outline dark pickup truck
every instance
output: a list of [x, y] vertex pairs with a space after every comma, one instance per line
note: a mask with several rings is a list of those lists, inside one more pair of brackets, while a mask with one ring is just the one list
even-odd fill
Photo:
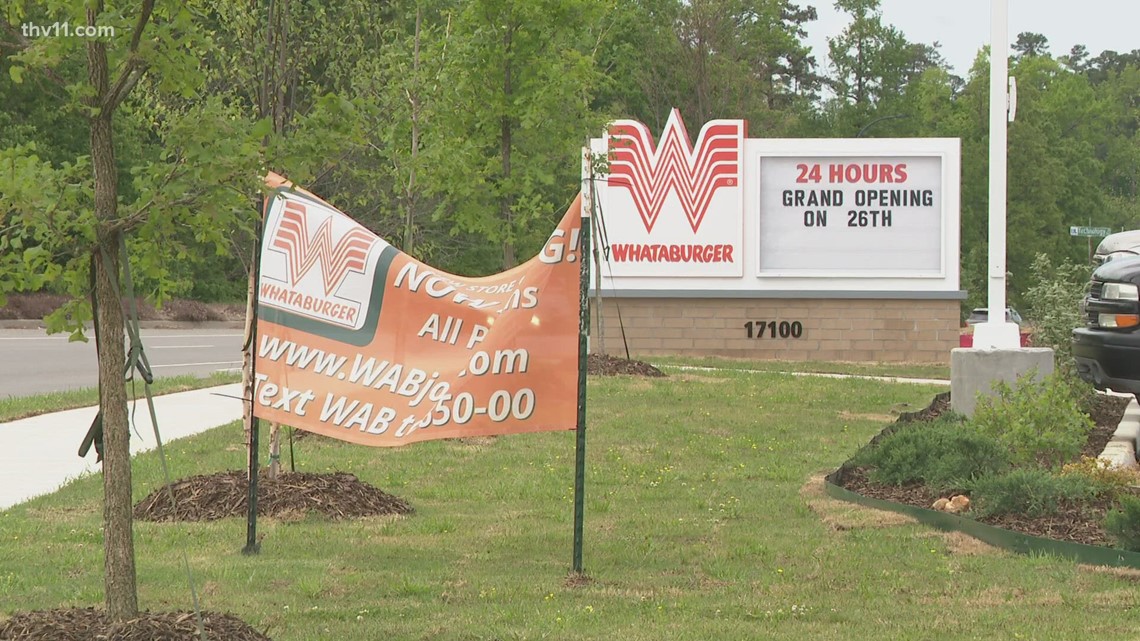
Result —
[[1140, 256], [1118, 253], [1110, 258], [1106, 255], [1097, 257], [1104, 261], [1093, 273], [1088, 293], [1083, 302], [1084, 326], [1074, 330], [1072, 336], [1072, 349], [1079, 376], [1101, 390], [1110, 389], [1114, 391], [1136, 395], [1140, 400]]

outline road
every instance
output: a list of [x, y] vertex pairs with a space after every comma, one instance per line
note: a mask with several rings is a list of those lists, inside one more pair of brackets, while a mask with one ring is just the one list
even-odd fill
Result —
[[[0, 329], [0, 397], [19, 397], [48, 392], [97, 387], [97, 362], [93, 338], [86, 343], [69, 342], [66, 335], [48, 335], [41, 329]], [[145, 353], [157, 378], [185, 374], [206, 375], [217, 370], [232, 370], [240, 367], [242, 333], [240, 329], [144, 329], [141, 333]]]

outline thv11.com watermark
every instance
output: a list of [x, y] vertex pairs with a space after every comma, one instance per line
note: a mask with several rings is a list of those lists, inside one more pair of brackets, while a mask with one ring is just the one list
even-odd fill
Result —
[[57, 38], [61, 37], [66, 38], [111, 38], [115, 36], [115, 27], [108, 25], [73, 25], [68, 22], [57, 22], [49, 24], [21, 23], [20, 31], [25, 38], [44, 38], [48, 37]]

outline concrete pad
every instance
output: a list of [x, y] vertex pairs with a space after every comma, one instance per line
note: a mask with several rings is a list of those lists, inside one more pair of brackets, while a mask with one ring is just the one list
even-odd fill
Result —
[[[83, 459], [76, 453], [97, 412], [97, 406], [47, 414], [0, 424], [0, 452], [4, 453], [4, 464], [0, 466], [0, 510], [52, 491], [81, 476], [102, 471], [93, 447]], [[227, 385], [155, 397], [155, 409], [163, 444], [241, 419], [243, 410], [240, 384]], [[132, 455], [156, 448], [154, 432], [145, 400], [140, 400], [133, 412], [133, 428], [130, 442]]]
[[1110, 467], [1124, 469], [1136, 469], [1140, 468], [1136, 459], [1136, 453], [1134, 447], [1131, 442], [1117, 441], [1112, 441], [1106, 444], [1104, 451], [1100, 454], [1098, 458], [1108, 462]]
[[993, 385], [1001, 380], [1013, 387], [1019, 378], [1034, 372], [1036, 381], [1053, 374], [1054, 368], [1054, 351], [1047, 348], [987, 349], [965, 348], [951, 349], [951, 406], [953, 411], [969, 417], [973, 415], [979, 395], [993, 396]]
[[1130, 443], [1134, 449], [1140, 444], [1140, 407], [1134, 397], [1128, 405], [1120, 422], [1111, 440]]

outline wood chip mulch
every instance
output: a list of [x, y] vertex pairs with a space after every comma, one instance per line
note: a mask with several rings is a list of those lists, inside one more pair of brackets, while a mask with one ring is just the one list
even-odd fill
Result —
[[1095, 426], [1082, 450], [1082, 455], [1095, 457], [1100, 455], [1118, 427], [1126, 407], [1133, 398], [1125, 397], [1101, 395], [1097, 397], [1097, 402], [1090, 411], [1090, 417], [1093, 421]]
[[[103, 611], [92, 608], [71, 608], [17, 613], [0, 625], [0, 641], [200, 641], [196, 615], [191, 612], [143, 612], [135, 619], [118, 623], [112, 622]], [[269, 637], [232, 615], [203, 611], [203, 629], [211, 641], [272, 641]]]
[[[1104, 530], [1103, 523], [1106, 512], [1113, 507], [1113, 500], [1106, 498], [1076, 503], [1063, 503], [1056, 514], [1033, 517], [1016, 514], [980, 518], [976, 520], [996, 527], [1039, 537], [1111, 548], [1114, 538]], [[841, 486], [860, 495], [928, 509], [939, 498], [962, 492], [952, 491], [937, 494], [921, 484], [898, 486], [876, 484], [868, 478], [868, 470], [861, 468], [847, 468], [841, 478]], [[1099, 455], [1117, 427], [1130, 398], [1107, 396], [1100, 396], [1090, 415], [1096, 424], [1083, 450], [1083, 455], [1094, 456]], [[899, 417], [899, 422], [931, 420], [949, 408], [949, 394], [937, 396], [927, 409]]]
[[629, 375], [651, 377], [663, 377], [667, 375], [655, 366], [641, 361], [620, 358], [605, 354], [595, 354], [588, 355], [587, 370], [587, 375]]
[[913, 412], [904, 412], [898, 416], [896, 423], [906, 423], [914, 421], [930, 421], [935, 419], [943, 413], [950, 411], [951, 407], [950, 392], [943, 392], [935, 395], [929, 405], [924, 409]]
[[[408, 503], [361, 481], [352, 474], [340, 472], [328, 474], [297, 472], [283, 472], [272, 482], [264, 472], [258, 477], [258, 515], [270, 517], [292, 516], [314, 512], [334, 520], [341, 520], [372, 516], [408, 514], [414, 511]], [[166, 486], [157, 489], [134, 507], [134, 518], [147, 521], [209, 521], [232, 517], [246, 517], [248, 488], [245, 470], [231, 470], [214, 474], [193, 476], [172, 483], [175, 505], [171, 506]]]

